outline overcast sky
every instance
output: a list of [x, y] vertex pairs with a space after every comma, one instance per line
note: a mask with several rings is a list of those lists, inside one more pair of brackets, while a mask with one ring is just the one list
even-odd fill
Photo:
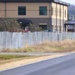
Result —
[[62, 1], [70, 3], [75, 5], [75, 0], [60, 0]]

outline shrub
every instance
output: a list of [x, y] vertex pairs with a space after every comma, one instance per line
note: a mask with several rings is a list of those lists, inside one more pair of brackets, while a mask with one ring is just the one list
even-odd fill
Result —
[[21, 31], [22, 30], [20, 25], [17, 21], [17, 19], [11, 18], [0, 18], [0, 31], [8, 31], [12, 32]]
[[29, 29], [31, 32], [38, 31], [42, 31], [42, 29], [34, 24], [29, 23], [31, 24], [29, 24]]

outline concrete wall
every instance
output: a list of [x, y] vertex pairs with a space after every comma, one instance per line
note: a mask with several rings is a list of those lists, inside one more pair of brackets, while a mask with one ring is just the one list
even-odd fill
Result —
[[69, 39], [71, 40], [75, 40], [75, 33], [65, 33], [67, 32], [63, 33], [59, 33], [59, 35], [56, 33], [51, 32], [53, 33], [50, 32], [36, 32], [30, 33], [32, 32], [27, 33], [23, 33], [19, 32], [21, 33], [16, 32], [18, 33], [13, 32], [15, 33], [7, 32], [0, 32], [0, 51], [6, 49], [13, 49], [13, 48], [17, 49], [20, 48], [18, 49], [23, 48], [28, 46], [32, 46], [33, 44], [33, 46], [37, 44], [44, 43], [42, 42], [46, 42], [49, 41], [47, 42], [51, 41], [49, 42], [61, 41]]

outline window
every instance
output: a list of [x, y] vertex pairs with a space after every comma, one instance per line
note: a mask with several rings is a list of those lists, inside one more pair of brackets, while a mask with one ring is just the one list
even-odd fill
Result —
[[56, 17], [56, 8], [52, 7], [52, 15], [55, 15]]
[[57, 8], [55, 7], [53, 11], [55, 16], [57, 15]]
[[67, 13], [66, 15], [66, 9], [65, 12], [65, 19], [66, 17]]
[[53, 8], [52, 6], [51, 14], [53, 15]]
[[45, 6], [41, 6], [43, 7], [39, 7], [39, 15], [47, 15], [47, 7]]
[[26, 15], [26, 7], [24, 6], [19, 6], [18, 9], [18, 15]]
[[47, 30], [47, 25], [39, 25], [39, 27], [43, 30]]
[[58, 9], [57, 7], [56, 11], [57, 17], [58, 15]]
[[59, 9], [59, 15], [61, 18], [61, 9]]

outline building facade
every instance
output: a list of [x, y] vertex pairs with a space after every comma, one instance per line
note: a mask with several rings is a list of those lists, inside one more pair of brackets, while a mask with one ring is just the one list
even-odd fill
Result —
[[[0, 0], [0, 18], [14, 18], [25, 19], [30, 21], [38, 27], [38, 26], [45, 30], [49, 29], [50, 31], [57, 32], [55, 31], [61, 32], [59, 31], [63, 32], [64, 30], [64, 22], [68, 20], [68, 15], [67, 17], [68, 11], [68, 5], [66, 3], [58, 1], [50, 0], [11, 0], [13, 1], [9, 0]], [[22, 23], [21, 21], [20, 23]]]

